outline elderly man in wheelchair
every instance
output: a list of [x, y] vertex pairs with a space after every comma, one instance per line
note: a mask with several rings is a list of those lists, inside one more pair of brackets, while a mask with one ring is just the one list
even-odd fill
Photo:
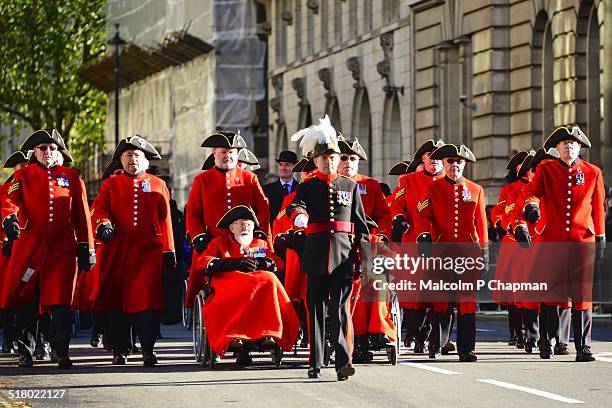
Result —
[[241, 205], [233, 208], [226, 213], [217, 224], [217, 228], [228, 228], [230, 233], [213, 239], [203, 253], [195, 260], [197, 269], [205, 281], [205, 288], [196, 299], [194, 307], [194, 349], [197, 359], [203, 366], [212, 367], [217, 358], [228, 352], [237, 353], [236, 364], [240, 366], [252, 365], [251, 350], [263, 351], [270, 350], [273, 363], [278, 366], [284, 350], [290, 351], [298, 334], [299, 321], [289, 298], [275, 273], [282, 266], [282, 260], [274, 255], [268, 248], [264, 237], [254, 237], [254, 231], [258, 226], [256, 215], [250, 207]]

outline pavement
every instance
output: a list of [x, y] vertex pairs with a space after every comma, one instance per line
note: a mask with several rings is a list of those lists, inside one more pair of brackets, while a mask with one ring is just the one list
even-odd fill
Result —
[[224, 358], [211, 370], [200, 368], [193, 359], [191, 333], [180, 325], [164, 326], [156, 350], [160, 364], [153, 368], [143, 368], [140, 354], [130, 357], [126, 366], [110, 365], [112, 355], [101, 348], [92, 348], [89, 344], [89, 332], [83, 332], [71, 342], [71, 355], [75, 365], [70, 371], [60, 371], [51, 362], [43, 362], [30, 369], [18, 369], [16, 355], [0, 355], [0, 407], [173, 407], [207, 406], [238, 407], [355, 407], [368, 406], [391, 407], [437, 407], [442, 406], [465, 407], [558, 407], [575, 404], [591, 407], [612, 407], [612, 322], [609, 317], [594, 319], [593, 351], [599, 360], [591, 363], [575, 363], [573, 349], [569, 356], [555, 356], [550, 360], [541, 360], [537, 354], [530, 355], [507, 344], [507, 321], [504, 315], [478, 315], [476, 352], [479, 358], [477, 363], [459, 363], [456, 353], [434, 360], [403, 349], [397, 366], [391, 366], [383, 353], [376, 353], [373, 363], [356, 365], [356, 375], [344, 382], [337, 382], [333, 368], [325, 368], [321, 380], [306, 379], [308, 349], [299, 349], [296, 357], [291, 353], [286, 353], [280, 368], [273, 367], [268, 354], [254, 353], [255, 365], [245, 369], [236, 368], [232, 358]]

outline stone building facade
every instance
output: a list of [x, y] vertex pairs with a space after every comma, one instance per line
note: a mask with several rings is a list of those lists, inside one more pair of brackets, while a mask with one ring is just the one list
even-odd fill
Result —
[[603, 0], [339, 0], [275, 0], [266, 2], [272, 31], [269, 46], [268, 63], [271, 129], [269, 137], [270, 159], [280, 148], [293, 147], [288, 140], [292, 133], [327, 112], [346, 136], [359, 138], [367, 148], [370, 160], [363, 170], [370, 175], [394, 183], [386, 174], [391, 165], [400, 159], [408, 159], [419, 144], [430, 138], [465, 144], [472, 148], [479, 162], [467, 170], [471, 178], [485, 185], [490, 204], [494, 202], [505, 177], [505, 165], [512, 150], [539, 147], [554, 126], [579, 124], [591, 138], [593, 147], [584, 157], [604, 167], [606, 182], [612, 183], [611, 114], [606, 114], [612, 105], [612, 26], [612, 4]]

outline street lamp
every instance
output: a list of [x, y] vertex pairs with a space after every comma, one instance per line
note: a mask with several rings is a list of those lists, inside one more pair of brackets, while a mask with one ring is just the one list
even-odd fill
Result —
[[115, 22], [115, 33], [112, 39], [107, 43], [115, 45], [115, 66], [114, 70], [115, 78], [115, 102], [114, 106], [115, 110], [115, 147], [119, 142], [119, 103], [120, 81], [120, 69], [119, 65], [120, 55], [120, 46], [125, 43], [120, 37], [119, 28], [119, 24]]

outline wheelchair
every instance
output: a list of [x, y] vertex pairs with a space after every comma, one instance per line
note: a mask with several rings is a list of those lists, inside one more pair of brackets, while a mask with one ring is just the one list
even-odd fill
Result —
[[[202, 368], [213, 369], [218, 360], [218, 357], [211, 348], [208, 340], [207, 331], [204, 322], [203, 307], [206, 300], [212, 293], [212, 289], [210, 285], [210, 277], [205, 280], [204, 289], [199, 292], [194, 301], [192, 312], [192, 322], [193, 344], [194, 356], [196, 361]], [[258, 341], [243, 341], [250, 346], [249, 351], [265, 352], [269, 352], [272, 364], [276, 367], [280, 366], [285, 351], [277, 344], [268, 344]], [[234, 340], [225, 352], [230, 353], [236, 353], [242, 350], [242, 344], [238, 345]]]
[[188, 280], [184, 279], [182, 285], [181, 297], [182, 319], [182, 323], [184, 327], [188, 330], [192, 330], [193, 316], [193, 310], [189, 308], [185, 307], [185, 299], [187, 290]]

